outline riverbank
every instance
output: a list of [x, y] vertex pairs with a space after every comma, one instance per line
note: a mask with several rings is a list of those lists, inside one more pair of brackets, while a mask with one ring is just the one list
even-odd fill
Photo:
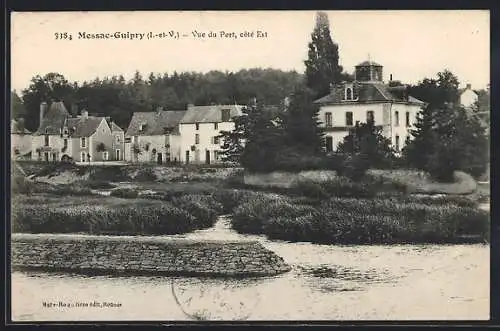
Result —
[[[223, 180], [214, 178], [201, 181], [193, 178], [185, 181], [172, 180], [164, 182], [152, 181], [150, 176], [157, 178], [153, 169], [147, 167], [130, 182], [98, 182], [94, 179], [80, 180], [72, 184], [43, 187], [39, 183], [24, 179], [13, 197], [13, 231], [33, 233], [69, 233], [82, 232], [92, 234], [138, 235], [158, 235], [179, 234], [212, 227], [217, 217], [224, 214], [230, 214], [232, 226], [237, 232], [263, 234], [273, 239], [332, 244], [458, 243], [489, 242], [489, 212], [478, 208], [482, 193], [465, 195], [444, 195], [414, 194], [407, 185], [386, 175], [369, 174], [360, 181], [353, 182], [346, 178], [332, 175], [319, 180], [313, 177], [322, 173], [314, 173], [284, 187], [252, 184], [244, 184], [241, 175], [232, 175]], [[470, 185], [458, 185], [454, 188], [468, 189]], [[202, 171], [210, 174], [209, 168]]]
[[[378, 320], [487, 320], [489, 316], [489, 258], [489, 247], [485, 245], [433, 245], [347, 246], [294, 243], [267, 239], [263, 236], [239, 234], [230, 228], [228, 220], [222, 219], [212, 228], [174, 236], [196, 241], [209, 240], [258, 241], [266, 248], [283, 257], [284, 261], [292, 267], [291, 271], [277, 276], [252, 279], [220, 279], [189, 277], [165, 277], [149, 276], [117, 277], [31, 272], [14, 272], [12, 276], [12, 316], [15, 321], [130, 321], [135, 320], [190, 321], [183, 311], [212, 320]], [[43, 308], [43, 302], [107, 302], [120, 303], [121, 307], [107, 308]], [[172, 292], [173, 287], [180, 306], [176, 302]]]

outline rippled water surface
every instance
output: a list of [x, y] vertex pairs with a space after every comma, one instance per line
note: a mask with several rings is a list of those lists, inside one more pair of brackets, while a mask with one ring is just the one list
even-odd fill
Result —
[[[355, 320], [359, 319], [394, 320], [489, 319], [489, 245], [456, 245], [332, 246], [270, 241], [258, 236], [243, 236], [229, 230], [227, 223], [223, 218], [213, 228], [178, 237], [197, 239], [258, 240], [282, 257], [293, 267], [292, 271], [277, 277], [241, 280], [158, 277], [89, 277], [77, 275], [46, 273], [12, 273], [12, 318], [17, 321], [40, 320], [187, 320], [195, 318], [221, 320]], [[73, 307], [59, 307], [59, 302], [73, 305]], [[55, 307], [44, 307], [44, 303], [56, 303]], [[89, 305], [77, 307], [76, 303]], [[95, 307], [88, 303], [99, 303]]]

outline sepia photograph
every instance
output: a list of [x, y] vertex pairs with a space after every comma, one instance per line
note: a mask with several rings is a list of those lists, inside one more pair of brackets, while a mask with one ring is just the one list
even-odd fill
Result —
[[11, 322], [250, 321], [485, 321], [490, 319], [490, 16], [489, 10], [362, 10], [352, 11], [266, 10], [246, 11], [11, 12], [10, 122], [11, 156], [11, 317]]

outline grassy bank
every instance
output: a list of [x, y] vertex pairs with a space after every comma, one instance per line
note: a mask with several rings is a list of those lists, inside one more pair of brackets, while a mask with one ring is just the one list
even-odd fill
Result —
[[112, 197], [83, 197], [69, 196], [63, 197], [47, 194], [33, 196], [19, 195], [13, 200], [12, 217], [12, 232], [43, 233], [81, 233], [135, 235], [139, 234], [148, 235], [161, 235], [185, 233], [214, 226], [218, 212], [221, 208], [219, 205], [200, 196], [192, 195], [166, 201], [157, 201], [145, 199], [123, 199]]
[[[201, 168], [197, 174], [180, 180], [178, 176], [171, 176], [169, 181], [162, 181], [157, 167], [147, 167], [140, 171], [136, 170], [131, 181], [129, 169], [112, 174], [113, 166], [97, 172], [89, 169], [83, 177], [66, 184], [51, 184], [44, 182], [34, 182], [16, 176], [13, 180], [13, 232], [68, 232], [158, 235], [184, 233], [213, 226], [219, 214], [232, 214], [232, 228], [241, 233], [264, 234], [273, 239], [331, 244], [447, 243], [461, 242], [466, 238], [470, 241], [489, 241], [489, 213], [478, 209], [476, 197], [449, 195], [437, 197], [412, 195], [412, 187], [404, 181], [398, 180], [396, 172], [391, 175], [371, 173], [356, 183], [338, 175], [322, 181], [307, 178], [297, 181], [286, 187], [258, 186], [245, 185], [242, 173], [234, 170], [222, 180], [218, 176], [222, 173], [220, 169]], [[110, 178], [130, 180], [132, 187], [121, 187]], [[112, 190], [109, 197], [98, 196], [92, 192], [97, 189]], [[202, 176], [213, 176], [208, 181], [201, 180]], [[154, 191], [145, 195], [145, 189]]]
[[324, 244], [380, 244], [403, 243], [453, 243], [462, 242], [466, 236], [470, 240], [489, 241], [489, 213], [471, 206], [467, 202], [443, 201], [439, 203], [423, 203], [418, 200], [408, 199], [369, 199], [331, 198], [316, 206], [305, 205], [286, 199], [263, 199], [246, 202], [235, 209], [232, 224], [235, 230], [244, 233], [264, 234], [270, 238], [292, 241], [307, 241]]

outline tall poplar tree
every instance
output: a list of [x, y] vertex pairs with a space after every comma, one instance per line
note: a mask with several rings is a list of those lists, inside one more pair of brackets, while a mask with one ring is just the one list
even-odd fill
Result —
[[338, 45], [333, 41], [331, 36], [328, 17], [326, 13], [322, 12], [318, 12], [316, 18], [316, 24], [311, 36], [312, 40], [309, 44], [308, 59], [304, 62], [306, 67], [306, 82], [307, 86], [314, 91], [315, 97], [321, 97], [329, 93], [330, 84], [334, 84], [343, 80], [347, 76], [343, 73], [343, 69], [339, 62]]

